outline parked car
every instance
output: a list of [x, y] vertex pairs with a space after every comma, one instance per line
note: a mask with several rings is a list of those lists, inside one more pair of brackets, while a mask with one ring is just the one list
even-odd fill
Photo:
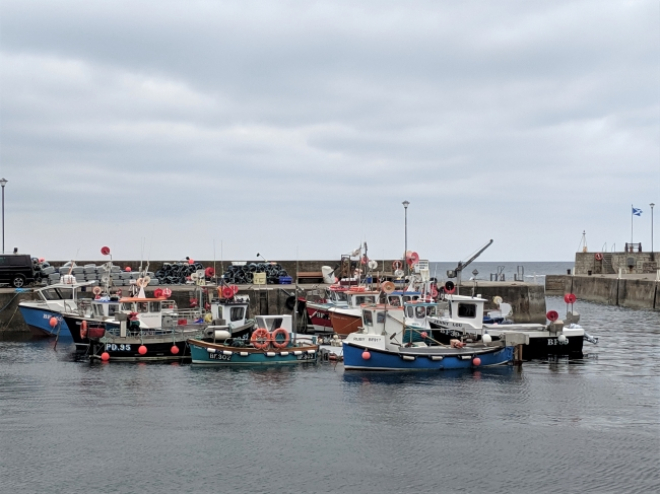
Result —
[[9, 284], [17, 288], [23, 287], [26, 284], [34, 282], [36, 278], [33, 261], [30, 255], [16, 254], [4, 254], [0, 256], [0, 283]]

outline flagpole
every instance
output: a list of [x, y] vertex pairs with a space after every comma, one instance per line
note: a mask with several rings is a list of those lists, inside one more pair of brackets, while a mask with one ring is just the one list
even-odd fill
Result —
[[632, 247], [633, 242], [633, 216], [634, 216], [633, 212], [634, 212], [633, 206], [631, 203], [631, 243], [630, 248], [632, 252], [633, 246]]

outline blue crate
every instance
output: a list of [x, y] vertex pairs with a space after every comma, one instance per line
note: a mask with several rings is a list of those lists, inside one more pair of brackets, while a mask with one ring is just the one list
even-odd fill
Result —
[[290, 276], [280, 276], [279, 279], [279, 284], [292, 284], [292, 277]]

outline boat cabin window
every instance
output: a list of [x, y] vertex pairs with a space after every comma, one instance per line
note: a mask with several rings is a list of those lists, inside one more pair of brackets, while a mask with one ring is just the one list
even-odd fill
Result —
[[160, 312], [160, 302], [149, 302], [149, 311], [152, 312]]
[[218, 312], [217, 319], [223, 319], [223, 308], [222, 306], [218, 306], [217, 309]]
[[99, 305], [97, 302], [97, 304], [93, 304], [93, 316], [104, 317], [103, 308], [100, 303]]
[[334, 292], [336, 300], [344, 302], [348, 300], [347, 296], [345, 292]]
[[401, 306], [401, 302], [399, 297], [397, 296], [389, 296], [388, 301], [391, 306], [393, 306], [397, 307]]
[[412, 301], [417, 300], [419, 299], [419, 295], [404, 295], [403, 300], [404, 298], [404, 302], [408, 302]]
[[356, 296], [355, 299], [355, 305], [359, 305], [367, 303], [374, 303], [375, 301], [375, 297], [373, 296]]
[[45, 289], [47, 290], [42, 290], [40, 293], [43, 299], [48, 300], [61, 300], [62, 298], [61, 294], [60, 293], [57, 289]]
[[232, 307], [230, 311], [230, 321], [236, 321], [240, 320], [244, 318], [244, 313], [245, 309], [242, 307]]
[[175, 309], [176, 305], [176, 303], [172, 300], [165, 300], [161, 301], [161, 308], [164, 310], [171, 309], [171, 310]]
[[435, 316], [436, 314], [436, 306], [427, 306], [426, 310], [427, 316]]
[[385, 312], [380, 311], [376, 313], [377, 317], [377, 318], [376, 322], [379, 324], [383, 324], [385, 321]]
[[458, 317], [469, 318], [476, 318], [476, 304], [462, 303], [458, 303]]
[[132, 304], [130, 303], [125, 303], [127, 302], [123, 303], [122, 303], [121, 307], [123, 311], [133, 311]]
[[426, 315], [426, 311], [424, 306], [419, 306], [415, 307], [415, 314], [416, 318], [424, 318]]
[[364, 312], [363, 310], [363, 320], [365, 325], [369, 326], [373, 326], [373, 315], [371, 311], [369, 311], [365, 310]]
[[147, 313], [148, 311], [148, 302], [138, 302], [137, 305], [137, 312], [140, 313]]
[[119, 304], [108, 304], [108, 316], [112, 317], [118, 312], [119, 308]]
[[407, 308], [406, 306], [406, 316], [410, 318], [413, 318], [414, 316], [414, 309], [412, 306], [408, 306]]

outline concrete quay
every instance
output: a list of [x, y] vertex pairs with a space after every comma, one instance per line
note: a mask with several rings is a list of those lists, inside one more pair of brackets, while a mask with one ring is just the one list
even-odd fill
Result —
[[546, 275], [546, 294], [562, 296], [567, 293], [574, 293], [578, 299], [593, 302], [635, 309], [660, 310], [660, 296], [659, 292], [660, 282], [656, 281], [656, 274], [629, 274], [620, 276], [612, 274], [602, 274], [598, 275]]

